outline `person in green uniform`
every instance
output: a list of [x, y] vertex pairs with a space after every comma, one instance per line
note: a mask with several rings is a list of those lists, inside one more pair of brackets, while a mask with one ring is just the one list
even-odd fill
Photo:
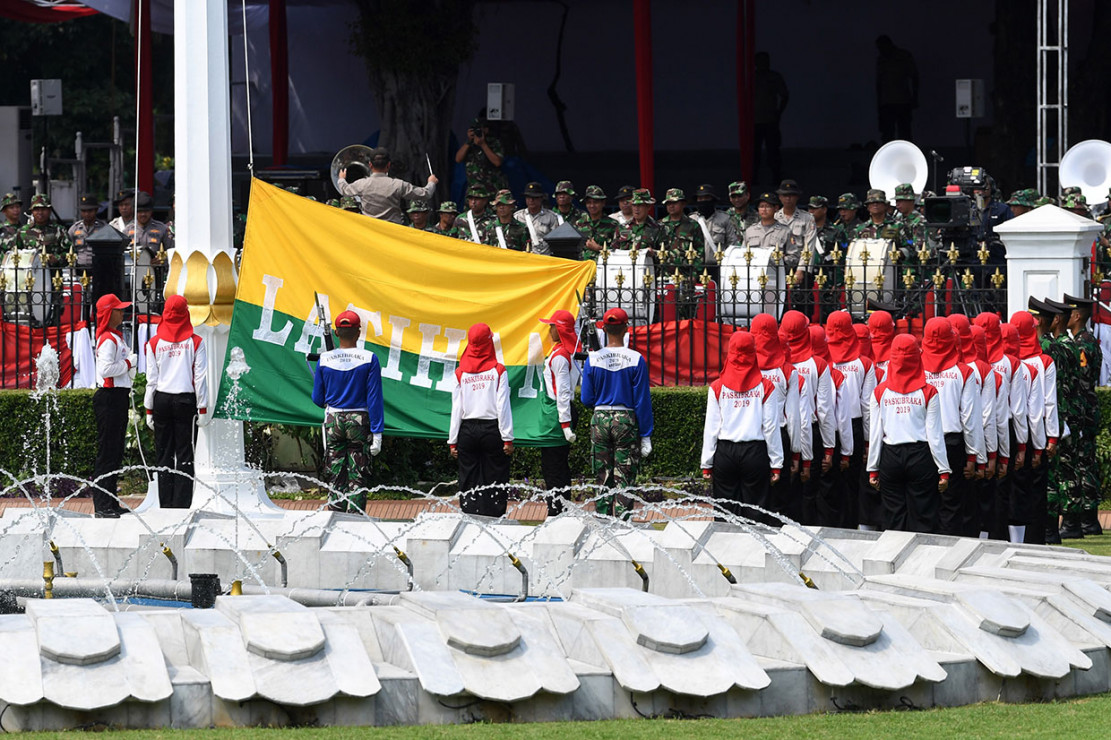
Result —
[[662, 263], [671, 271], [677, 268], [686, 279], [696, 279], [702, 269], [705, 246], [704, 236], [700, 226], [683, 212], [687, 201], [683, 191], [677, 187], [667, 190], [663, 203], [668, 214], [659, 221], [664, 233], [662, 246], [666, 252], [661, 258]]
[[1098, 518], [1099, 506], [1102, 498], [1099, 466], [1096, 448], [1096, 441], [1101, 424], [1100, 405], [1096, 393], [1103, 361], [1102, 351], [1099, 340], [1089, 329], [1094, 300], [1064, 294], [1064, 302], [1073, 306], [1068, 323], [1068, 329], [1079, 350], [1079, 387], [1080, 401], [1077, 415], [1078, 429], [1074, 429], [1079, 491], [1081, 501], [1081, 530], [1084, 535], [1098, 535], [1103, 533]]
[[60, 224], [51, 220], [52, 208], [49, 200], [46, 195], [36, 194], [30, 202], [32, 220], [21, 227], [13, 243], [15, 249], [33, 249], [45, 254], [44, 265], [51, 267], [60, 267], [65, 264], [66, 254], [72, 249], [72, 242], [65, 228]]
[[564, 180], [558, 182], [554, 191], [555, 208], [553, 210], [559, 225], [565, 222], [573, 223], [580, 217], [583, 211], [574, 206], [575, 191], [571, 181]]
[[425, 200], [413, 200], [406, 211], [410, 221], [409, 227], [423, 231], [428, 231], [432, 229], [429, 223], [431, 208]]
[[586, 238], [583, 255], [584, 259], [590, 259], [597, 260], [599, 254], [603, 248], [608, 248], [614, 241], [618, 227], [617, 221], [605, 215], [606, 194], [600, 186], [592, 185], [586, 188], [584, 196], [584, 205], [587, 211], [572, 224]]
[[663, 227], [651, 216], [652, 208], [656, 202], [649, 189], [642, 188], [634, 191], [631, 199], [632, 219], [628, 224], [619, 227], [613, 245], [613, 249], [638, 249], [652, 257], [663, 248], [664, 236]]
[[496, 192], [494, 199], [495, 217], [488, 222], [483, 241], [486, 245], [517, 251], [526, 251], [529, 246], [529, 234], [527, 228], [513, 217], [516, 201], [511, 192], [507, 188]]
[[489, 127], [485, 118], [478, 117], [473, 120], [467, 132], [467, 138], [455, 155], [456, 163], [464, 163], [468, 188], [480, 187], [484, 192], [491, 193], [507, 187], [508, 183], [505, 173], [501, 169], [505, 155], [503, 146], [499, 139], [489, 135]]
[[732, 223], [736, 234], [741, 238], [748, 227], [757, 222], [760, 218], [756, 208], [750, 202], [751, 197], [746, 181], [734, 181], [728, 185], [728, 193], [731, 207], [725, 211]]
[[429, 229], [430, 231], [455, 238], [460, 238], [457, 231], [456, 220], [458, 209], [454, 201], [443, 201], [440, 206], [437, 212], [439, 221]]
[[[1079, 524], [1079, 498], [1076, 494], [1078, 486], [1073, 474], [1076, 453], [1074, 439], [1078, 407], [1079, 357], [1077, 347], [1068, 334], [1066, 327], [1073, 308], [1049, 299], [1043, 299], [1039, 306], [1040, 342], [1043, 352], [1052, 358], [1056, 374], [1057, 396], [1056, 400], [1060, 429], [1056, 456], [1048, 460], [1046, 544], [1059, 544], [1062, 538], [1074, 539], [1082, 537]], [[1064, 515], [1063, 526], [1058, 527], [1058, 519]]]

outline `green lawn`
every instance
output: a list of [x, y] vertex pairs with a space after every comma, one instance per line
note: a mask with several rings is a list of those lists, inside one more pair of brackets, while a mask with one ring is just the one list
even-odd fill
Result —
[[[127, 740], [156, 739], [173, 740], [277, 740], [284, 735], [295, 731], [301, 740], [337, 740], [355, 737], [388, 740], [419, 740], [442, 738], [450, 740], [669, 740], [673, 738], [721, 738], [725, 740], [860, 738], [936, 739], [953, 737], [972, 738], [1097, 738], [1104, 740], [1111, 729], [1111, 695], [1107, 694], [1064, 702], [1025, 705], [985, 704], [951, 709], [834, 714], [743, 720], [619, 720], [588, 723], [484, 724], [390, 728], [307, 728], [294, 731], [250, 728], [188, 731], [138, 731], [97, 733], [96, 738]], [[31, 733], [27, 738], [73, 738], [73, 733]]]
[[1102, 555], [1111, 556], [1111, 533], [1107, 533], [1097, 536], [1088, 536], [1081, 539], [1076, 539], [1064, 540], [1063, 544], [1067, 546], [1082, 549], [1094, 555]]

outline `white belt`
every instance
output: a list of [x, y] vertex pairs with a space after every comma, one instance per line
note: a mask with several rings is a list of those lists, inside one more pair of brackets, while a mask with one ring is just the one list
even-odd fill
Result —
[[594, 411], [632, 411], [632, 409], [626, 406], [622, 405], [599, 405], [594, 407]]
[[360, 412], [368, 412], [368, 408], [342, 408], [328, 407], [326, 409], [326, 413], [337, 413]]

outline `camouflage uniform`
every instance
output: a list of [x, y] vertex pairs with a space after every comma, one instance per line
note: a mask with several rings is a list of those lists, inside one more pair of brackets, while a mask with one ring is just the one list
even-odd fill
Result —
[[[72, 243], [65, 228], [56, 222], [49, 221], [43, 226], [37, 226], [33, 221], [22, 226], [12, 243], [13, 248], [20, 249], [33, 249], [40, 252], [44, 252], [46, 256], [45, 262], [50, 266], [60, 266], [65, 264], [65, 256], [72, 248]], [[41, 208], [50, 209], [50, 201], [42, 194], [34, 196], [31, 202], [32, 211]]]
[[[486, 231], [491, 221], [495, 219], [495, 216], [488, 206], [483, 212], [476, 214], [469, 209], [458, 216], [455, 222], [457, 237], [463, 240], [481, 244], [487, 243]], [[490, 198], [490, 193], [481, 187], [470, 187], [467, 192], [468, 198], [475, 197]], [[471, 223], [472, 219], [478, 237], [477, 242], [471, 230]]]
[[[912, 210], [909, 214], [903, 215], [897, 211], [897, 216], [904, 224], [913, 243], [913, 249], [916, 253], [926, 241], [927, 237], [926, 219], [916, 210]], [[908, 183], [897, 185], [895, 192], [895, 200], [916, 200], [912, 185]]]
[[1080, 514], [1083, 510], [1076, 471], [1078, 466], [1077, 453], [1075, 442], [1079, 423], [1078, 414], [1082, 400], [1080, 396], [1080, 348], [1067, 333], [1057, 337], [1044, 337], [1041, 341], [1043, 352], [1051, 357], [1056, 368], [1057, 388], [1057, 405], [1062, 435], [1066, 424], [1070, 430], [1070, 436], [1058, 438], [1058, 455], [1049, 461], [1047, 498], [1049, 514]]
[[371, 440], [368, 411], [328, 411], [324, 423], [325, 455], [332, 486], [335, 490], [329, 492], [329, 507], [343, 511], [358, 512], [365, 510], [367, 482], [365, 478], [371, 458], [369, 448]]
[[[6, 218], [3, 219], [4, 223], [0, 228], [0, 259], [12, 246], [12, 244], [17, 236], [22, 225], [17, 215], [17, 221], [14, 223], [8, 222]], [[10, 192], [3, 195], [2, 199], [0, 199], [0, 210], [13, 205], [22, 205], [22, 201], [13, 193]]]
[[453, 225], [447, 229], [441, 229], [439, 225], [439, 216], [444, 213], [458, 214], [458, 209], [456, 205], [453, 201], [443, 201], [437, 212], [437, 218], [435, 223], [430, 223], [428, 230], [430, 232], [454, 238], [462, 238], [458, 233], [458, 226], [453, 221]]
[[[705, 239], [700, 225], [684, 214], [673, 220], [670, 216], [661, 219], [659, 223], [663, 230], [662, 249], [664, 250], [659, 256], [661, 263], [668, 268], [669, 273], [677, 267], [686, 278], [696, 278], [703, 268], [703, 260], [705, 249]], [[674, 188], [667, 191], [664, 203], [686, 201], [682, 190]]]
[[338, 207], [346, 211], [356, 213], [360, 213], [362, 212], [359, 200], [354, 196], [342, 196], [339, 200]]
[[[640, 459], [640, 434], [636, 414], [629, 410], [594, 410], [590, 425], [592, 455], [592, 471], [598, 484], [610, 488], [622, 489], [635, 485]], [[596, 505], [597, 513], [623, 518], [632, 508], [631, 499], [620, 494], [600, 498]]]
[[[508, 187], [506, 176], [500, 167], [496, 167], [490, 162], [481, 146], [472, 144], [467, 150], [464, 161], [465, 170], [468, 187], [480, 186], [484, 191], [492, 193]], [[492, 152], [504, 160], [505, 155], [503, 146], [498, 138], [486, 134], [485, 139]], [[485, 125], [484, 121], [476, 119], [471, 123], [471, 128], [477, 128]]]
[[1079, 437], [1074, 443], [1077, 453], [1079, 480], [1079, 494], [1082, 501], [1082, 510], [1086, 512], [1098, 511], [1102, 496], [1096, 445], [1096, 441], [1100, 426], [1100, 406], [1095, 390], [1098, 385], [1103, 358], [1099, 341], [1086, 327], [1072, 339], [1079, 349], [1079, 388], [1080, 400], [1077, 418], [1077, 427], [1072, 430], [1073, 435]]
[[[511, 213], [508, 223], [502, 223], [497, 216], [490, 220], [484, 235], [484, 243], [490, 246], [502, 247], [497, 230], [501, 229], [501, 238], [505, 240], [505, 248], [517, 251], [525, 251], [529, 246], [529, 233], [526, 227], [514, 218]], [[502, 190], [495, 196], [494, 205], [515, 205], [516, 202], [509, 190]]]
[[[583, 236], [587, 240], [593, 240], [602, 247], [609, 248], [616, 237], [618, 226], [618, 222], [602, 213], [597, 220], [593, 220], [589, 213], [585, 213], [572, 224]], [[585, 194], [585, 199], [605, 200], [606, 196], [600, 187], [592, 185], [587, 188]], [[599, 252], [583, 248], [583, 258], [597, 261]]]
[[[664, 243], [665, 236], [663, 227], [652, 216], [648, 216], [642, 224], [632, 221], [623, 226], [619, 225], [612, 249], [653, 249], [658, 251], [664, 248]], [[633, 193], [632, 201], [633, 205], [653, 205], [655, 201], [647, 189], [638, 189]]]
[[[552, 213], [557, 217], [557, 225], [561, 225], [564, 221], [573, 224], [586, 212], [576, 207], [575, 208], [573, 201], [566, 212], [560, 210], [558, 205], [552, 209]], [[556, 186], [553, 195], [567, 194], [573, 199], [576, 195], [573, 185], [570, 181], [559, 181]]]
[[[738, 239], [741, 239], [748, 227], [759, 221], [759, 216], [751, 200], [740, 213], [732, 206], [725, 212], [732, 224]], [[729, 184], [729, 195], [742, 195], [748, 192], [747, 183], [738, 181]]]

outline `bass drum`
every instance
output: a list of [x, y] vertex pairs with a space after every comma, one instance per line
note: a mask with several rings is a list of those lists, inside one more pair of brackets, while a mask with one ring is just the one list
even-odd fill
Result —
[[[152, 255], [144, 249], [137, 249], [133, 257], [132, 250], [126, 249], [124, 255], [124, 286], [125, 294], [122, 299], [134, 301], [133, 310], [135, 314], [151, 314], [151, 309], [160, 303], [156, 282], [153, 282], [154, 274], [152, 267]], [[148, 273], [152, 276], [151, 288], [147, 289], [144, 280]]]
[[[727, 248], [720, 267], [720, 278], [718, 287], [722, 319], [750, 319], [760, 313], [769, 313], [779, 320], [784, 310], [786, 281], [782, 256], [776, 263], [772, 257], [774, 249], [769, 247], [750, 248], [738, 245]], [[765, 283], [761, 288], [762, 277]]]
[[[51, 314], [51, 294], [50, 271], [42, 265], [40, 251], [33, 249], [10, 250], [0, 263], [0, 272], [4, 279], [3, 308], [3, 319], [7, 321], [41, 327], [47, 323]], [[28, 277], [33, 281], [28, 288]]]
[[[884, 239], [856, 239], [849, 243], [844, 265], [846, 309], [856, 318], [866, 318], [868, 298], [887, 303], [893, 303], [897, 291], [901, 286], [896, 266], [890, 262], [890, 252], [894, 243]], [[848, 275], [853, 277], [852, 290], [848, 286]]]
[[609, 253], [606, 262], [599, 260], [593, 294], [595, 311], [600, 315], [610, 308], [619, 307], [625, 310], [631, 323], [652, 323], [655, 317], [656, 294], [653, 288], [655, 280], [655, 267], [651, 258], [646, 255], [644, 250], [638, 250], [635, 262], [632, 258], [632, 251], [618, 250]]

